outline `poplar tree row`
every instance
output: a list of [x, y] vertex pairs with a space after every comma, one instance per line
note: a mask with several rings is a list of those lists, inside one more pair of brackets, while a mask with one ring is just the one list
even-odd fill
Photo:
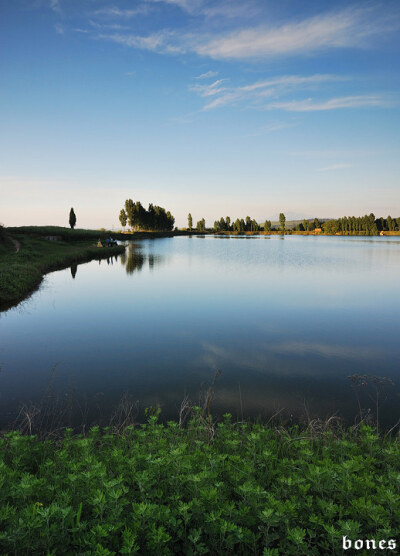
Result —
[[[259, 231], [263, 230], [269, 233], [272, 229], [271, 221], [266, 220], [263, 226], [260, 226], [255, 219], [251, 219], [248, 215], [245, 220], [237, 218], [232, 224], [231, 219], [228, 215], [226, 218], [222, 217], [214, 222], [213, 231], [217, 232], [230, 231], [238, 232], [255, 231]], [[205, 219], [203, 218], [197, 222], [195, 230], [204, 232], [206, 229]], [[188, 229], [190, 230], [194, 229], [192, 216], [189, 212], [188, 219]], [[285, 229], [285, 217], [281, 213], [280, 218], [281, 228]]]
[[385, 220], [383, 217], [375, 218], [375, 215], [373, 213], [360, 217], [356, 217], [352, 216], [329, 220], [323, 224], [324, 233], [333, 234], [339, 233], [347, 235], [376, 235], [382, 231], [394, 232], [395, 231], [400, 231], [400, 218], [395, 218], [388, 216]]
[[[327, 234], [358, 235], [377, 235], [383, 231], [391, 232], [400, 231], [400, 218], [395, 218], [390, 215], [386, 218], [381, 217], [377, 218], [372, 214], [359, 217], [351, 216], [321, 221], [317, 218], [309, 220], [305, 219], [294, 227], [294, 230], [310, 232], [314, 231], [323, 232]], [[267, 220], [262, 226], [255, 220], [248, 216], [244, 219], [237, 219], [232, 223], [230, 216], [214, 221], [213, 232], [227, 232], [231, 231], [235, 232], [262, 231], [266, 232], [277, 231], [285, 234], [286, 228], [286, 218], [284, 214], [280, 212], [279, 219], [279, 227], [272, 227], [271, 221]], [[188, 216], [188, 230], [194, 229], [203, 232], [206, 230], [205, 218], [197, 222], [196, 228], [193, 228], [193, 220], [190, 213]]]
[[165, 210], [164, 208], [150, 203], [147, 211], [138, 200], [135, 204], [132, 199], [126, 199], [124, 207], [120, 212], [119, 217], [120, 224], [125, 227], [127, 223], [131, 229], [136, 231], [143, 230], [170, 231], [173, 229], [175, 220], [171, 213]]

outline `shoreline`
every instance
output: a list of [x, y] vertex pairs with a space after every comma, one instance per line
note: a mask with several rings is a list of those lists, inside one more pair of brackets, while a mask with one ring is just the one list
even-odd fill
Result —
[[98, 248], [90, 241], [72, 241], [68, 242], [58, 241], [49, 241], [42, 238], [26, 235], [10, 234], [10, 239], [17, 242], [21, 246], [18, 251], [10, 251], [0, 257], [0, 312], [9, 310], [32, 295], [40, 286], [45, 275], [51, 272], [64, 269], [74, 264], [79, 264], [105, 258], [123, 253], [126, 248], [122, 245]]
[[[265, 232], [261, 231], [236, 232], [230, 231], [224, 231], [216, 232], [208, 230], [201, 232], [194, 230], [115, 232], [104, 230], [89, 230], [79, 229], [73, 230], [66, 228], [51, 226], [42, 227], [26, 226], [5, 228], [9, 243], [9, 249], [0, 255], [0, 311], [5, 311], [17, 305], [27, 298], [39, 288], [44, 276], [50, 272], [63, 269], [73, 264], [78, 264], [97, 259], [102, 259], [112, 255], [124, 253], [125, 246], [97, 248], [94, 243], [99, 239], [103, 240], [110, 236], [121, 241], [130, 241], [148, 239], [170, 238], [184, 236], [205, 236], [226, 237], [233, 236], [242, 237], [294, 235], [298, 236], [325, 237], [400, 237], [400, 232], [385, 232], [378, 236], [367, 236], [363, 234], [331, 234], [286, 230], [285, 235], [278, 231]], [[57, 239], [49, 242], [49, 238]]]

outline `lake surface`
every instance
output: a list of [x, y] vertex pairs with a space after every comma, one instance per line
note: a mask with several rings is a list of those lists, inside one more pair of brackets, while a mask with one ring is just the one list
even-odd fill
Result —
[[56, 397], [60, 414], [69, 424], [107, 422], [124, 394], [135, 403], [135, 419], [143, 421], [145, 408], [160, 404], [164, 418], [177, 418], [181, 402], [186, 395], [196, 404], [218, 370], [222, 371], [214, 386], [213, 414], [232, 413], [235, 419], [269, 417], [281, 409], [283, 419], [322, 418], [335, 414], [352, 424], [359, 413], [359, 406], [348, 376], [370, 374], [394, 379], [395, 386], [372, 383], [359, 389], [361, 407], [375, 416], [378, 387], [380, 422], [393, 425], [400, 417], [400, 238], [312, 237], [233, 237], [193, 236], [137, 241], [128, 246], [125, 255], [108, 261], [96, 261], [47, 275], [41, 289], [18, 307], [0, 314], [0, 428], [11, 424], [24, 404], [40, 405], [44, 398]]

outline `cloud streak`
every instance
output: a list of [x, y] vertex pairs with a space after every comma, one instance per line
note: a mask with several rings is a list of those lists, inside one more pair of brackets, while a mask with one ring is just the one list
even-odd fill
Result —
[[319, 15], [299, 22], [289, 23], [276, 27], [262, 27], [246, 29], [209, 40], [195, 47], [196, 53], [218, 59], [243, 59], [278, 56], [282, 55], [312, 53], [318, 49], [343, 47], [364, 46], [367, 37], [381, 30], [381, 25], [372, 26], [365, 21], [365, 14], [360, 10], [352, 10], [348, 9], [341, 12]]
[[170, 38], [175, 34], [171, 31], [158, 31], [160, 32], [153, 33], [146, 36], [133, 35], [133, 34], [128, 35], [120, 33], [111, 33], [113, 34], [100, 33], [95, 37], [98, 39], [103, 39], [112, 41], [128, 47], [134, 47], [140, 49], [154, 51], [160, 51], [175, 54], [183, 51], [178, 45], [174, 45]]
[[301, 90], [318, 87], [322, 84], [329, 82], [333, 82], [347, 80], [340, 76], [325, 74], [316, 74], [309, 76], [288, 75], [275, 77], [271, 79], [259, 81], [242, 86], [233, 87], [226, 84], [226, 80], [221, 79], [209, 84], [197, 84], [191, 87], [191, 90], [197, 93], [204, 98], [215, 97], [204, 106], [202, 110], [209, 110], [225, 106], [238, 104], [244, 102], [261, 105], [268, 99], [279, 97], [286, 93], [295, 90]]
[[267, 109], [279, 109], [292, 112], [301, 112], [324, 111], [345, 108], [360, 108], [383, 107], [388, 107], [392, 105], [391, 101], [382, 95], [361, 95], [357, 96], [352, 96], [333, 98], [322, 101], [315, 101], [312, 99], [301, 100], [286, 102], [277, 102], [267, 105]]
[[368, 46], [370, 38], [386, 31], [398, 28], [398, 16], [394, 13], [391, 22], [386, 15], [379, 15], [376, 10], [369, 8], [348, 8], [341, 11], [325, 13], [298, 21], [276, 26], [262, 26], [236, 31], [193, 45], [194, 50], [201, 55], [217, 59], [234, 59], [267, 58], [288, 55], [311, 54], [322, 49], [343, 48], [354, 47], [363, 48]]
[[[163, 53], [177, 52], [182, 53], [194, 53], [200, 56], [221, 60], [265, 59], [286, 56], [310, 55], [323, 50], [343, 48], [365, 48], [369, 46], [372, 38], [380, 34], [386, 34], [398, 27], [399, 19], [398, 14], [393, 14], [390, 21], [387, 15], [382, 15], [374, 8], [348, 8], [340, 11], [330, 12], [307, 18], [278, 25], [265, 25], [249, 28], [238, 28], [222, 33], [211, 33], [200, 26], [196, 32], [174, 31], [167, 29], [159, 30], [156, 35], [162, 34], [168, 39], [161, 43], [153, 41], [153, 34], [140, 37], [133, 34], [104, 36], [103, 38], [138, 48], [143, 48]], [[107, 15], [111, 17], [130, 18], [148, 8], [149, 3], [130, 9], [122, 9], [115, 7], [102, 8], [95, 13], [99, 15]], [[190, 0], [149, 0], [152, 4], [161, 2], [175, 5], [191, 13], [198, 10], [198, 15], [209, 8], [200, 1]]]
[[215, 77], [218, 75], [218, 72], [209, 70], [211, 71], [209, 71], [207, 72], [199, 75], [193, 78], [196, 79], [200, 80], [203, 79], [207, 79]]
[[192, 13], [199, 10], [204, 3], [204, 0], [147, 0], [148, 2], [153, 3], [160, 3], [172, 5], [178, 7], [184, 11], [189, 12], [187, 13]]
[[61, 11], [60, 0], [49, 0], [49, 5], [51, 10], [56, 13], [61, 15]]
[[147, 5], [143, 4], [138, 6], [135, 8], [126, 9], [122, 9], [116, 6], [111, 6], [100, 8], [94, 11], [93, 15], [107, 18], [120, 19], [129, 19], [138, 15], [147, 14], [149, 10]]

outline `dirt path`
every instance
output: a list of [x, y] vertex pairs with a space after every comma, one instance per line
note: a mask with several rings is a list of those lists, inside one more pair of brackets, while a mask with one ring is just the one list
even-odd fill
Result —
[[16, 250], [16, 253], [18, 253], [20, 249], [20, 244], [17, 240], [10, 237], [11, 238], [9, 238], [14, 245]]

